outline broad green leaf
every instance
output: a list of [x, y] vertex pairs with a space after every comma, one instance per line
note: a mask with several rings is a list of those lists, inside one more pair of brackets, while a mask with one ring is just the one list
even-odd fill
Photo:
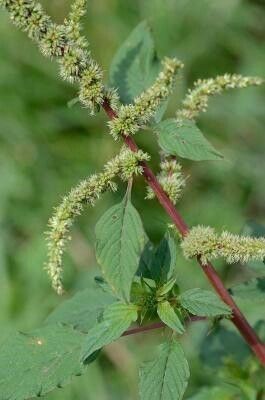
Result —
[[159, 346], [159, 353], [154, 360], [144, 363], [140, 370], [140, 400], [180, 400], [182, 399], [188, 384], [188, 380], [190, 375], [188, 363], [181, 346], [174, 338], [172, 341], [163, 344]]
[[87, 331], [95, 325], [98, 321], [98, 319], [102, 314], [105, 308], [109, 305], [115, 301], [114, 297], [107, 293], [96, 287], [92, 287], [76, 293], [71, 299], [65, 301], [49, 315], [46, 321], [48, 323], [52, 323], [59, 322], [67, 324], [72, 325], [79, 330], [83, 331]]
[[174, 275], [176, 264], [177, 255], [176, 246], [175, 240], [167, 233], [158, 246], [154, 251], [152, 259], [150, 263], [150, 269], [152, 278], [156, 281], [160, 283], [166, 282]]
[[159, 146], [167, 153], [196, 161], [211, 160], [221, 160], [223, 157], [208, 141], [193, 121], [184, 121], [182, 126], [179, 126], [178, 122], [174, 119], [167, 119], [156, 125], [155, 129], [158, 135]]
[[137, 310], [137, 306], [132, 304], [124, 304], [119, 302], [111, 305], [106, 309], [103, 315], [103, 320], [91, 329], [87, 335], [81, 352], [81, 356], [82, 360], [86, 360], [91, 354], [100, 349], [104, 346], [118, 339], [126, 330], [131, 324], [131, 323], [136, 321], [138, 316]]
[[97, 259], [102, 269], [103, 275], [115, 293], [122, 299], [129, 302], [131, 285], [135, 274], [138, 268], [141, 254], [145, 245], [146, 235], [139, 215], [137, 211], [131, 203], [128, 192], [122, 202], [110, 208], [100, 219], [96, 226], [96, 251]]
[[185, 333], [185, 329], [179, 317], [173, 308], [168, 301], [162, 301], [164, 302], [159, 302], [158, 305], [157, 312], [160, 319], [169, 327], [175, 331], [181, 334]]
[[80, 351], [86, 335], [69, 327], [55, 324], [46, 326], [28, 333], [17, 333], [11, 336], [7, 341], [3, 343], [0, 349], [0, 399], [21, 400], [43, 395], [58, 387], [61, 387], [69, 383], [73, 377], [81, 375], [86, 370], [85, 365], [80, 362]]
[[239, 299], [241, 299], [247, 302], [265, 302], [265, 277], [261, 277], [257, 278], [254, 278], [241, 284], [236, 285], [229, 289], [230, 293], [235, 297]]
[[151, 85], [159, 71], [159, 63], [155, 53], [153, 38], [148, 23], [144, 21], [136, 27], [118, 50], [113, 59], [110, 69], [110, 80], [111, 86], [118, 88], [119, 93], [122, 103], [132, 103], [133, 99], [148, 87]]
[[191, 314], [201, 316], [214, 317], [220, 315], [230, 315], [231, 311], [229, 307], [218, 297], [213, 292], [196, 288], [186, 291], [179, 296], [179, 300], [183, 308], [189, 311]]
[[104, 293], [106, 293], [113, 297], [113, 292], [111, 288], [105, 279], [101, 276], [96, 276], [94, 279], [95, 283], [99, 289], [100, 288]]

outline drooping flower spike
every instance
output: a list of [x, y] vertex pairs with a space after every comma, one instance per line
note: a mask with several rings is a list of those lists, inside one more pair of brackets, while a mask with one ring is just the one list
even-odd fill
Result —
[[182, 104], [182, 108], [177, 112], [177, 119], [180, 121], [187, 119], [190, 120], [194, 120], [198, 117], [201, 112], [206, 112], [208, 106], [209, 98], [215, 94], [219, 94], [226, 90], [238, 88], [245, 88], [249, 86], [254, 86], [261, 85], [265, 81], [258, 77], [243, 77], [242, 75], [232, 74], [233, 75], [227, 74], [215, 78], [205, 79], [200, 79], [194, 83], [194, 88], [189, 90]]
[[[63, 24], [56, 24], [51, 19], [44, 11], [41, 5], [32, 0], [0, 0], [0, 5], [7, 9], [14, 24], [27, 33], [29, 37], [37, 43], [43, 55], [50, 58], [55, 58], [59, 64], [61, 77], [71, 83], [75, 82], [79, 84], [79, 97], [81, 102], [93, 113], [103, 102], [106, 90], [103, 83], [103, 75], [102, 71], [87, 49], [88, 45], [87, 41], [81, 34], [81, 28], [80, 19], [85, 12], [86, 0], [77, 0], [73, 3], [69, 17], [65, 20]], [[112, 93], [108, 91], [108, 97]], [[115, 102], [117, 96], [115, 94]]]
[[62, 279], [62, 258], [66, 243], [70, 240], [69, 231], [76, 217], [81, 214], [85, 204], [92, 205], [99, 199], [100, 195], [108, 190], [116, 190], [116, 185], [112, 180], [117, 176], [126, 181], [130, 179], [133, 175], [142, 173], [142, 169], [138, 162], [149, 159], [148, 155], [140, 150], [136, 153], [122, 147], [121, 153], [106, 164], [103, 172], [93, 175], [79, 183], [76, 187], [72, 189], [55, 211], [49, 222], [49, 230], [47, 234], [49, 254], [46, 268], [51, 279], [52, 285], [58, 294], [62, 294], [63, 290]]

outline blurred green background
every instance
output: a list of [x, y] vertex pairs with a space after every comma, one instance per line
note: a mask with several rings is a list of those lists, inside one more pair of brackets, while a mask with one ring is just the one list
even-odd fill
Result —
[[[44, 59], [27, 37], [12, 26], [5, 12], [0, 12], [0, 261], [0, 300], [1, 342], [14, 329], [25, 330], [37, 326], [62, 299], [53, 293], [43, 267], [46, 259], [45, 234], [48, 218], [65, 193], [82, 178], [100, 169], [102, 164], [114, 155], [119, 145], [108, 135], [103, 112], [91, 118], [87, 111], [76, 105], [70, 108], [66, 104], [76, 96], [76, 88], [60, 81], [56, 64]], [[171, 116], [188, 88], [194, 80], [228, 72], [264, 76], [265, 56], [265, 0], [126, 0], [88, 0], [88, 14], [84, 19], [84, 31], [89, 39], [92, 53], [104, 69], [106, 80], [111, 59], [118, 47], [140, 21], [146, 19], [150, 22], [160, 55], [175, 55], [184, 61], [185, 68], [167, 112]], [[231, 92], [211, 100], [209, 111], [199, 119], [199, 124], [206, 135], [227, 158], [224, 162], [183, 162], [185, 172], [189, 177], [187, 187], [179, 207], [189, 225], [201, 223], [240, 233], [249, 220], [265, 223], [265, 191], [264, 182], [265, 160], [265, 138], [264, 87]], [[90, 366], [87, 375], [75, 379], [72, 385], [47, 397], [51, 400], [98, 399], [137, 399], [137, 367], [141, 361], [152, 356], [152, 344], [161, 341], [161, 331], [133, 338], [126, 338], [108, 347], [99, 360]], [[93, 246], [95, 222], [108, 206], [120, 200], [125, 190], [122, 186], [118, 193], [105, 195], [95, 209], [87, 209], [72, 229], [72, 241], [65, 257], [65, 281], [69, 296], [77, 290], [90, 284], [96, 268]], [[149, 235], [156, 243], [164, 233], [168, 221], [163, 211], [156, 202], [144, 200], [146, 190], [142, 179], [137, 179], [133, 201], [140, 212]], [[187, 397], [205, 384], [215, 380], [206, 365], [199, 365], [198, 354], [207, 326], [201, 323], [193, 326], [184, 341], [192, 367], [191, 383]], [[209, 286], [195, 263], [187, 263], [179, 256], [179, 280], [184, 288]], [[228, 284], [260, 273], [260, 266], [255, 264], [255, 269], [231, 268], [219, 263], [218, 269]], [[153, 155], [151, 164], [157, 169], [157, 147], [154, 136], [150, 131], [137, 135], [137, 142]], [[70, 2], [65, 0], [46, 1], [44, 5], [57, 21], [62, 21], [68, 11]], [[255, 323], [263, 312], [242, 304], [251, 322]]]

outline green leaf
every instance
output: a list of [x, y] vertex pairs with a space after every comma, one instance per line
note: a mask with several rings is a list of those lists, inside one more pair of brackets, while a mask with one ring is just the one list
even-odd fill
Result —
[[110, 285], [114, 292], [122, 299], [129, 302], [131, 285], [135, 274], [138, 268], [141, 254], [145, 245], [146, 235], [139, 215], [137, 211], [131, 203], [128, 192], [122, 202], [110, 208], [100, 219], [96, 226], [96, 251], [97, 259], [102, 269], [103, 274], [106, 280]]
[[167, 119], [156, 125], [155, 129], [158, 135], [159, 146], [167, 153], [196, 161], [213, 160], [221, 160], [223, 157], [208, 141], [193, 121], [184, 121], [182, 126], [174, 119]]
[[149, 27], [146, 21], [142, 21], [131, 33], [114, 56], [110, 69], [110, 80], [111, 86], [118, 88], [119, 93], [122, 103], [131, 103], [135, 97], [139, 95], [143, 91], [152, 84], [159, 70], [159, 63], [155, 53], [153, 38]]
[[159, 346], [159, 353], [155, 360], [144, 363], [140, 370], [140, 400], [180, 400], [182, 399], [188, 384], [188, 380], [190, 375], [188, 363], [181, 346], [174, 338], [172, 341], [163, 344]]
[[70, 382], [72, 377], [81, 375], [86, 370], [85, 365], [80, 362], [80, 351], [85, 338], [85, 335], [69, 327], [60, 325], [49, 325], [28, 333], [18, 333], [12, 336], [1, 346], [0, 353], [0, 399], [21, 400], [43, 395], [58, 387], [62, 387]]
[[109, 305], [115, 301], [114, 297], [107, 293], [96, 287], [92, 287], [76, 293], [71, 299], [65, 301], [50, 314], [45, 322], [50, 323], [61, 322], [66, 324], [71, 325], [78, 329], [86, 332], [95, 325], [98, 321], [98, 319], [102, 314], [107, 305]]
[[231, 315], [231, 309], [218, 297], [213, 292], [196, 288], [186, 291], [179, 296], [179, 300], [181, 303], [182, 307], [189, 311], [191, 314], [200, 316], [213, 317], [220, 315]]
[[158, 305], [157, 312], [160, 319], [169, 327], [175, 331], [181, 334], [185, 333], [185, 329], [180, 319], [174, 309], [167, 300], [162, 302], [159, 302]]
[[113, 297], [113, 292], [111, 288], [105, 279], [101, 276], [95, 276], [94, 280], [97, 287], [101, 289], [104, 293], [108, 293], [109, 295]]
[[[117, 51], [113, 58], [110, 69], [110, 85], [117, 88], [122, 104], [128, 104], [133, 102], [135, 98], [152, 85], [161, 70], [160, 61], [156, 54], [154, 42], [150, 28], [145, 20], [143, 21], [133, 30], [129, 36]], [[169, 101], [165, 101], [160, 107], [154, 117], [154, 122], [157, 123], [161, 120], [166, 110]]]
[[120, 302], [111, 305], [106, 309], [103, 315], [103, 320], [91, 329], [87, 335], [82, 349], [81, 356], [82, 360], [86, 360], [90, 355], [104, 346], [118, 339], [126, 330], [131, 324], [131, 323], [136, 321], [138, 316], [137, 310], [137, 306], [132, 304], [124, 304]]
[[229, 291], [235, 298], [243, 300], [247, 302], [265, 302], [265, 277], [261, 277], [257, 278], [254, 278], [241, 284], [233, 286], [233, 287], [229, 289]]
[[159, 288], [158, 288], [157, 292], [157, 296], [163, 296], [169, 292], [173, 287], [176, 283], [176, 279], [177, 278], [173, 277]]
[[139, 263], [139, 267], [137, 271], [137, 275], [141, 277], [151, 279], [150, 264], [152, 260], [154, 248], [153, 244], [149, 241], [147, 241], [142, 252]]
[[152, 278], [156, 281], [160, 283], [166, 282], [174, 275], [176, 264], [177, 257], [176, 244], [174, 239], [167, 233], [158, 246], [155, 250], [152, 259], [150, 263], [150, 269]]

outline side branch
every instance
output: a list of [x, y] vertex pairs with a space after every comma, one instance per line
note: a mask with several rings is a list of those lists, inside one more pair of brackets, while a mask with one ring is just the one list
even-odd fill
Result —
[[[244, 338], [263, 366], [265, 366], [265, 346], [250, 325], [242, 313], [225, 287], [221, 279], [211, 263], [204, 265], [198, 257], [198, 262], [213, 287], [223, 301], [231, 307], [232, 311], [232, 316], [231, 320]], [[182, 236], [186, 236], [189, 231], [189, 228], [177, 210], [172, 202], [168, 197], [161, 186], [156, 177], [146, 162], [139, 162], [143, 169], [143, 174], [147, 183], [153, 190], [160, 203]], [[125, 143], [132, 151], [137, 152], [139, 149], [132, 137], [124, 134], [122, 136]], [[107, 100], [105, 100], [102, 105], [103, 108], [111, 120], [117, 117], [117, 113], [112, 109]]]
[[[159, 321], [161, 322], [155, 322], [151, 324], [143, 326], [132, 328], [126, 331], [121, 335], [123, 336], [127, 336], [135, 334], [142, 333], [152, 330], [161, 329], [161, 328], [165, 328], [166, 326], [163, 322]], [[188, 324], [192, 322], [203, 321], [204, 321], [208, 318], [204, 317], [196, 316], [191, 316], [191, 315], [187, 318], [186, 323], [187, 324]]]
[[121, 335], [123, 336], [127, 336], [140, 333], [146, 332], [152, 330], [163, 328], [165, 327], [165, 324], [162, 322], [157, 322], [144, 326], [132, 328], [126, 331]]

